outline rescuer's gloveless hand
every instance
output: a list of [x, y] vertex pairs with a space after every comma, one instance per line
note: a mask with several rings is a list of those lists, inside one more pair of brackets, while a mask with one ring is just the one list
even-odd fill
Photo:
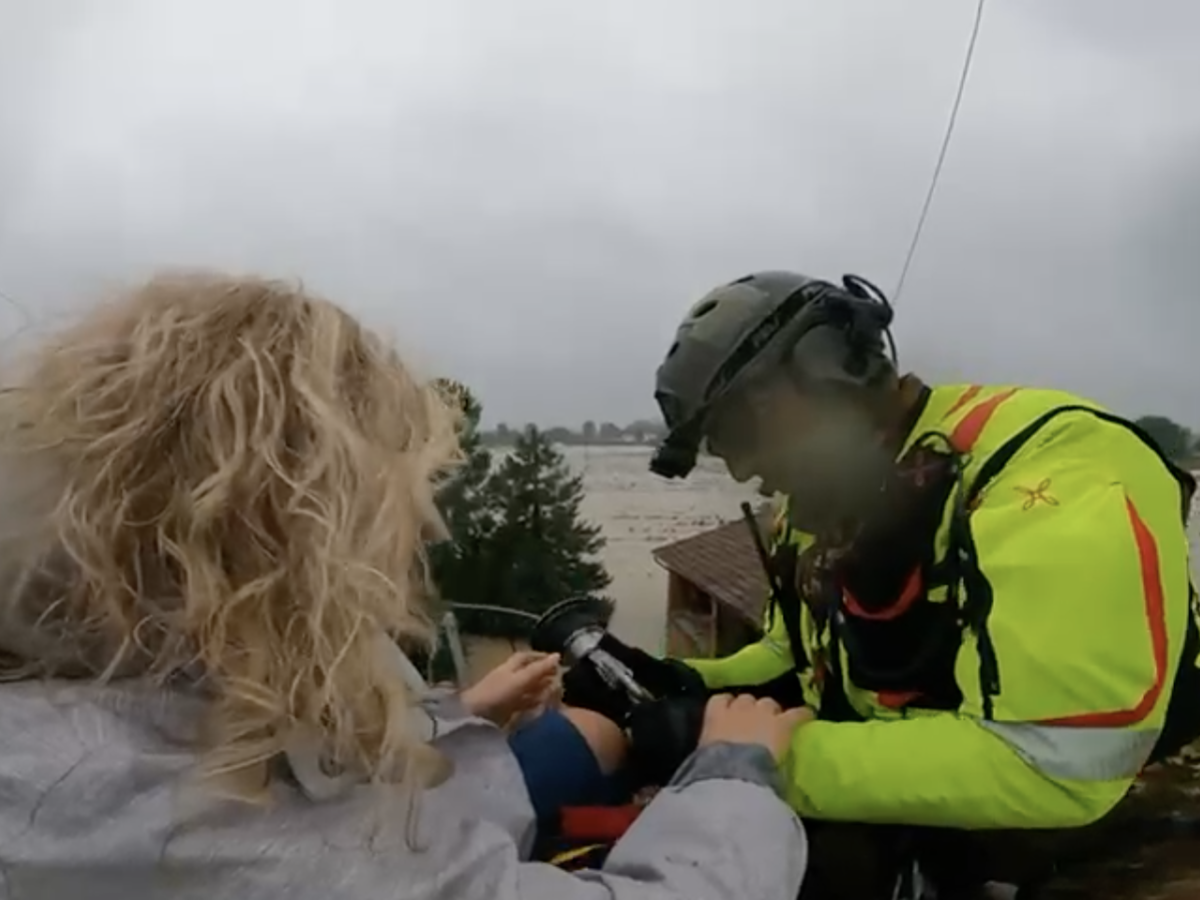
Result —
[[796, 728], [813, 719], [813, 713], [805, 707], [784, 711], [777, 702], [770, 699], [756, 699], [752, 696], [723, 694], [712, 697], [706, 708], [699, 746], [721, 743], [752, 744], [761, 746], [768, 750], [776, 760], [781, 760], [788, 751]]

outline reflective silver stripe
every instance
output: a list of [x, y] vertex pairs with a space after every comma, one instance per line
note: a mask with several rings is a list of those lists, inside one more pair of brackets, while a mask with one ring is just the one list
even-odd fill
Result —
[[1145, 765], [1159, 736], [1158, 730], [1134, 730], [1118, 728], [1053, 726], [1023, 723], [980, 721], [981, 726], [1004, 740], [1029, 764], [1049, 777], [1080, 781], [1105, 781], [1136, 777]]

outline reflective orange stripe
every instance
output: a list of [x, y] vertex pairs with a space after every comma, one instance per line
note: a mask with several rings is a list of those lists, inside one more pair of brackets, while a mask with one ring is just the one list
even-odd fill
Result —
[[1156, 539], [1127, 495], [1125, 503], [1139, 558], [1143, 588], [1146, 620], [1151, 639], [1155, 671], [1154, 681], [1134, 707], [1123, 710], [1083, 714], [1042, 721], [1038, 724], [1083, 727], [1105, 727], [1120, 728], [1140, 723], [1152, 713], [1164, 689], [1168, 671], [1168, 643], [1164, 591], [1162, 583], [1160, 559]]
[[[1156, 540], [1131, 500], [1126, 496], [1126, 507], [1139, 559], [1147, 625], [1150, 634], [1155, 671], [1154, 680], [1136, 705], [1128, 709], [1076, 715], [1040, 721], [1036, 724], [1050, 726], [1123, 728], [1141, 722], [1153, 712], [1164, 690], [1168, 673], [1168, 644], [1164, 589], [1162, 583], [1160, 559]], [[951, 433], [950, 442], [959, 453], [970, 451], [997, 409], [1018, 391], [1014, 388], [999, 393], [979, 403], [968, 411]], [[965, 406], [983, 389], [973, 386], [955, 401], [947, 416]]]
[[982, 386], [978, 385], [972, 385], [959, 396], [944, 415], [947, 417], [951, 416], [973, 400], [982, 390]]
[[[968, 412], [953, 430], [950, 436], [950, 443], [959, 454], [969, 452], [973, 447], [992, 416], [1000, 406], [1014, 395], [1018, 389], [1014, 388], [999, 393], [979, 403]], [[962, 403], [955, 403], [956, 407], [961, 408]]]

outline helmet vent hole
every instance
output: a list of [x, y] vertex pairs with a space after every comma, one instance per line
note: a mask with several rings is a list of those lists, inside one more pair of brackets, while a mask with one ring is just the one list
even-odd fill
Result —
[[744, 276], [731, 282], [730, 286], [734, 285], [745, 284], [750, 282], [754, 280], [756, 276], [752, 274], [750, 275]]
[[669, 358], [673, 356], [680, 348], [680, 345], [678, 341], [673, 343], [668, 351], [667, 356]]
[[718, 304], [717, 300], [709, 300], [701, 303], [693, 310], [691, 318], [694, 320], [703, 317], [715, 309]]

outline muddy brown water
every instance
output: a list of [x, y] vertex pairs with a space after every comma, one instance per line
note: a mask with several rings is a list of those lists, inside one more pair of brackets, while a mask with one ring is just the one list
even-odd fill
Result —
[[607, 544], [601, 556], [613, 581], [608, 593], [618, 602], [612, 628], [619, 637], [653, 652], [661, 649], [665, 630], [666, 572], [652, 559], [651, 550], [741, 516], [740, 502], [761, 500], [753, 488], [734, 483], [717, 460], [703, 458], [688, 480], [665, 480], [649, 472], [650, 450], [641, 447], [565, 448], [568, 463], [582, 475], [586, 492], [581, 514], [602, 528]]

